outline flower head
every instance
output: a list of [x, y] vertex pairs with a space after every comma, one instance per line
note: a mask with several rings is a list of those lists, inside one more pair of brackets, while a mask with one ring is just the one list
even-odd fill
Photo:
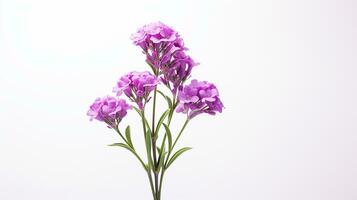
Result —
[[146, 72], [139, 72], [133, 71], [121, 77], [114, 88], [113, 87], [113, 92], [116, 92], [118, 97], [119, 96], [123, 93], [132, 101], [136, 103], [139, 107], [141, 109], [143, 109], [145, 103], [149, 101], [149, 96], [150, 92], [154, 90], [157, 84], [159, 83], [157, 78], [149, 72], [145, 71]]
[[190, 84], [184, 87], [183, 89], [179, 91], [178, 96], [179, 103], [176, 110], [178, 112], [186, 113], [190, 119], [191, 119], [199, 114], [203, 113], [207, 113], [213, 115], [217, 112], [221, 113], [224, 106], [219, 97], [218, 91], [215, 85], [206, 81], [202, 81], [192, 80]]
[[131, 106], [123, 99], [116, 99], [115, 97], [107, 96], [102, 98], [97, 98], [94, 103], [90, 106], [90, 108], [87, 113], [88, 116], [90, 116], [90, 120], [97, 119], [95, 120], [106, 122], [110, 128], [115, 128], [126, 115], [127, 114], [127, 110], [131, 109]]
[[145, 25], [139, 29], [136, 33], [132, 34], [131, 38], [134, 44], [140, 46], [143, 50], [144, 54], [146, 54], [146, 60], [149, 65], [155, 70], [160, 70], [160, 68], [169, 63], [172, 57], [172, 54], [179, 50], [183, 50], [185, 49], [183, 41], [175, 30], [161, 22], [156, 22]]
[[188, 49], [184, 45], [183, 39], [180, 36], [175, 30], [161, 22], [157, 22], [155, 23], [147, 24], [134, 33], [131, 38], [133, 40], [134, 44], [140, 46], [143, 50], [143, 52], [146, 56], [146, 61], [150, 66], [156, 75], [160, 77], [161, 82], [165, 84], [169, 88], [170, 88], [174, 95], [176, 95], [178, 90], [189, 77], [193, 67], [199, 63], [194, 62], [192, 58], [185, 53]]
[[176, 94], [178, 90], [189, 77], [190, 77], [192, 69], [195, 66], [199, 63], [195, 63], [193, 59], [189, 56], [186, 55], [183, 51], [179, 51], [174, 54], [171, 63], [167, 66], [163, 68], [162, 69], [163, 74], [160, 80], [164, 84], [170, 88], [173, 94], [177, 95]]

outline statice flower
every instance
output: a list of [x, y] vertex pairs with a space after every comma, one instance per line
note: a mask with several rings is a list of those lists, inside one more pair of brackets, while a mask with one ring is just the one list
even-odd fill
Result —
[[109, 128], [116, 128], [121, 121], [126, 115], [127, 114], [127, 110], [131, 109], [131, 106], [123, 99], [116, 99], [115, 97], [107, 96], [102, 98], [97, 98], [88, 111], [87, 114], [90, 118], [90, 120], [97, 119], [95, 120], [106, 122]]
[[143, 52], [146, 56], [146, 61], [150, 66], [156, 75], [160, 77], [161, 82], [163, 83], [176, 95], [177, 91], [189, 77], [193, 67], [199, 63], [194, 62], [192, 58], [185, 53], [188, 49], [184, 45], [183, 39], [180, 36], [175, 30], [161, 22], [157, 22], [155, 23], [147, 24], [134, 33], [131, 38], [133, 40], [134, 44], [140, 46], [143, 50]]
[[157, 22], [155, 23], [151, 23], [144, 26], [139, 29], [136, 33], [132, 34], [131, 38], [134, 44], [139, 46], [143, 49], [143, 53], [146, 54], [146, 62], [152, 67], [154, 71], [158, 71], [165, 65], [169, 63], [174, 53], [179, 50], [185, 50], [183, 41], [175, 30], [161, 22]]
[[114, 88], [113, 87], [113, 92], [116, 92], [117, 96], [119, 96], [123, 93], [132, 101], [136, 103], [139, 107], [141, 109], [143, 109], [145, 104], [150, 100], [149, 96], [150, 92], [154, 90], [156, 86], [159, 82], [156, 76], [152, 75], [151, 73], [147, 71], [143, 72], [139, 72], [133, 71], [121, 77]]
[[175, 96], [176, 95], [178, 90], [189, 77], [190, 79], [191, 72], [193, 67], [197, 65], [199, 63], [195, 63], [191, 57], [186, 55], [183, 51], [178, 51], [180, 52], [175, 53], [172, 61], [169, 65], [162, 68], [163, 74], [160, 79], [162, 83], [166, 85], [172, 92]]
[[199, 114], [203, 113], [207, 113], [213, 115], [217, 112], [221, 113], [224, 106], [219, 97], [218, 91], [215, 85], [206, 81], [202, 81], [192, 80], [190, 84], [186, 86], [181, 90], [179, 91], [178, 96], [179, 103], [176, 110], [177, 112], [181, 112], [187, 114], [189, 119], [191, 119]]

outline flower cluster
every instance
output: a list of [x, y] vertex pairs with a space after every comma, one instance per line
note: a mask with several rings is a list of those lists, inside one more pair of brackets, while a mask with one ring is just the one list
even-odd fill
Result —
[[192, 69], [195, 65], [197, 65], [193, 60], [182, 51], [178, 51], [180, 52], [175, 53], [173, 57], [173, 59], [169, 66], [167, 67], [162, 68], [163, 74], [163, 75], [160, 80], [166, 85], [170, 88], [174, 95], [175, 94], [176, 94], [178, 90], [190, 76]]
[[213, 115], [217, 112], [222, 112], [223, 104], [220, 99], [218, 91], [215, 85], [211, 83], [204, 81], [201, 82], [196, 80], [192, 80], [190, 84], [184, 87], [183, 90], [179, 91], [178, 97], [179, 101], [179, 104], [176, 110], [178, 112], [186, 113], [190, 119], [191, 119], [201, 113], [207, 113]]
[[178, 90], [189, 77], [194, 66], [198, 65], [190, 56], [186, 55], [185, 51], [188, 50], [184, 45], [183, 40], [176, 31], [161, 22], [153, 23], [144, 26], [131, 36], [134, 43], [142, 48], [144, 53], [146, 56], [146, 61], [151, 67], [156, 75], [163, 75], [160, 79], [176, 96]]
[[96, 119], [97, 120], [102, 121], [108, 124], [108, 127], [113, 128], [117, 127], [117, 126], [122, 119], [126, 116], [127, 112], [127, 110], [131, 109], [131, 106], [123, 99], [116, 99], [115, 97], [108, 96], [101, 98], [97, 98], [93, 104], [91, 105], [89, 110], [87, 113], [88, 116], [90, 116], [90, 120]]
[[149, 101], [149, 96], [150, 92], [154, 90], [156, 86], [159, 82], [157, 78], [149, 72], [145, 71], [146, 72], [139, 72], [133, 71], [121, 77], [114, 88], [113, 87], [113, 92], [116, 92], [118, 97], [119, 96], [123, 93], [132, 101], [136, 103], [139, 107], [141, 109], [143, 109], [145, 104]]
[[[181, 112], [187, 114], [188, 118], [191, 119], [201, 113], [215, 114], [217, 112], [222, 112], [223, 105], [221, 101], [216, 87], [212, 84], [205, 81], [200, 82], [196, 80], [192, 80], [190, 85], [184, 86], [184, 83], [190, 78], [193, 67], [199, 64], [186, 54], [187, 50], [181, 37], [175, 30], [161, 22], [146, 24], [130, 37], [136, 46], [140, 46], [146, 56], [146, 61], [152, 69], [154, 74], [147, 71], [143, 72], [139, 72], [133, 71], [121, 77], [116, 84], [113, 90], [118, 97], [124, 94], [142, 110], [144, 110], [146, 104], [151, 99], [150, 94], [157, 86], [161, 82], [170, 89], [177, 101], [175, 105], [177, 112]], [[120, 121], [124, 118], [131, 106], [125, 102], [125, 100], [107, 96], [108, 97], [99, 98], [91, 105], [87, 114], [90, 118], [105, 122], [112, 128], [118, 125]]]

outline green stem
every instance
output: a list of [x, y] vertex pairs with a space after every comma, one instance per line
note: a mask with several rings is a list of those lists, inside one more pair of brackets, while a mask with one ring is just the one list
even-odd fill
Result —
[[[150, 157], [151, 157], [148, 152], [149, 152], [148, 150], [148, 146], [146, 145], [147, 152], [147, 156], [149, 168], [148, 167], [147, 172], [149, 180], [152, 193], [154, 200], [157, 200], [156, 195], [156, 194], [153, 183], [151, 172], [151, 168], [153, 167], [150, 163], [152, 162]], [[147, 137], [145, 136], [146, 134], [146, 129], [145, 118], [145, 114], [144, 110], [141, 111], [142, 123], [144, 133], [144, 137]]]
[[155, 194], [155, 192], [152, 178], [150, 170], [150, 168], [147, 172], [151, 188], [152, 193], [154, 200], [158, 200]]
[[159, 199], [158, 192], [158, 171], [157, 173], [158, 163], [156, 151], [156, 140], [157, 136], [155, 132], [155, 123], [156, 105], [157, 87], [155, 87], [154, 92], [153, 103], [152, 120], [152, 147], [154, 164], [153, 168], [155, 187], [155, 192], [157, 199]]

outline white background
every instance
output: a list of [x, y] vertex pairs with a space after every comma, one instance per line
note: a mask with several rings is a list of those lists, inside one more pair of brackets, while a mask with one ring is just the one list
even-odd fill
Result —
[[[175, 200], [320, 200], [357, 200], [357, 79], [357, 2], [352, 0], [304, 0], [196, 1], [132, 0], [128, 1], [108, 0], [95, 1], [73, 0], [0, 0], [0, 200], [46, 200], [151, 199], [147, 176], [134, 158], [126, 150], [105, 146], [118, 141], [118, 137], [101, 123], [89, 121], [85, 111], [96, 97], [109, 94], [117, 79], [122, 75], [133, 70], [147, 70], [141, 50], [131, 43], [129, 37], [137, 28], [147, 23], [160, 20], [179, 31], [190, 50], [190, 55], [202, 64], [193, 71], [194, 78], [213, 82], [217, 85], [226, 108], [223, 113], [214, 117], [202, 115], [194, 119], [187, 129], [179, 145], [195, 147], [176, 162], [167, 174], [164, 186], [164, 199]], [[129, 123], [133, 125], [133, 132], [137, 146], [142, 141], [139, 120], [133, 112], [123, 121], [123, 127]], [[182, 118], [178, 118], [175, 125], [179, 128]]]

